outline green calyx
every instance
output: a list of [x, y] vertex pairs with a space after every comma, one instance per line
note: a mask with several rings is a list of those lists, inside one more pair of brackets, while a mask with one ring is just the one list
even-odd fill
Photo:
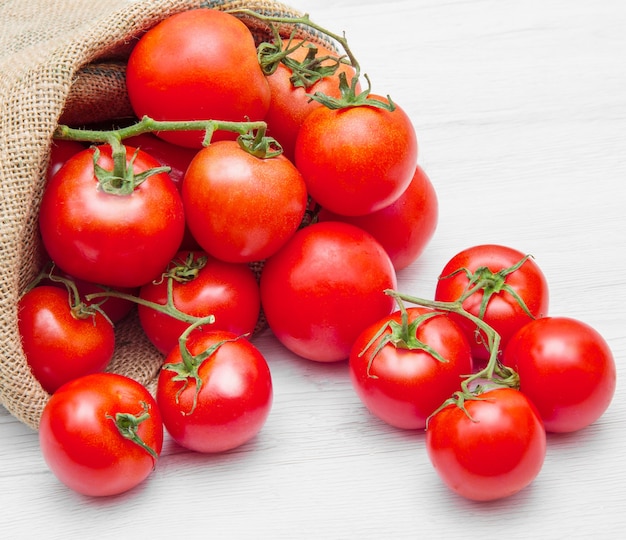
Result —
[[187, 412], [181, 413], [187, 415], [193, 414], [197, 406], [198, 397], [204, 382], [199, 374], [199, 369], [203, 363], [216, 353], [217, 350], [226, 343], [230, 342], [234, 342], [246, 336], [243, 335], [230, 339], [222, 340], [213, 344], [207, 349], [195, 355], [190, 352], [187, 346], [188, 337], [194, 330], [203, 324], [201, 320], [198, 322], [189, 326], [179, 338], [179, 344], [182, 360], [182, 362], [167, 363], [162, 366], [163, 370], [171, 371], [175, 374], [172, 378], [172, 381], [183, 383], [176, 395], [176, 401], [178, 404], [180, 396], [186, 389], [192, 381], [195, 383], [195, 391], [191, 409]]
[[152, 457], [154, 464], [158, 458], [157, 452], [142, 440], [138, 433], [139, 425], [150, 418], [148, 403], [142, 401], [142, 411], [135, 415], [128, 413], [117, 412], [114, 416], [106, 415], [106, 418], [113, 421], [117, 430], [121, 436], [137, 445], [147, 452]]
[[[249, 9], [235, 9], [227, 11], [234, 15], [244, 15], [268, 23], [275, 37], [275, 44], [262, 44], [259, 48], [258, 53], [261, 66], [266, 74], [270, 74], [275, 70], [278, 63], [282, 62], [289, 66], [289, 61], [296, 70], [296, 74], [291, 83], [295, 86], [305, 86], [319, 76], [329, 76], [319, 69], [321, 65], [328, 57], [324, 56], [320, 57], [317, 62], [313, 61], [318, 51], [309, 53], [304, 61], [299, 63], [293, 60], [285, 60], [283, 53], [280, 39], [274, 25], [291, 25], [296, 30], [298, 26], [305, 26], [327, 37], [332, 41], [340, 44], [346, 54], [337, 57], [337, 68], [341, 62], [352, 66], [354, 70], [354, 75], [349, 83], [345, 73], [339, 73], [341, 98], [334, 98], [319, 92], [306, 95], [331, 109], [341, 109], [360, 106], [367, 106], [394, 111], [396, 106], [388, 95], [386, 102], [370, 96], [371, 85], [368, 76], [363, 75], [369, 85], [364, 92], [356, 92], [361, 73], [361, 68], [355, 56], [351, 50], [345, 35], [338, 35], [313, 22], [307, 13], [301, 17], [280, 17], [261, 14]], [[313, 64], [315, 75], [306, 72]], [[306, 64], [304, 70], [301, 64]]]
[[377, 340], [382, 337], [371, 354], [368, 359], [367, 373], [370, 378], [377, 378], [377, 376], [370, 373], [373, 364], [377, 356], [382, 349], [390, 344], [398, 349], [402, 349], [426, 352], [436, 360], [446, 364], [448, 360], [432, 347], [420, 340], [417, 336], [418, 329], [428, 320], [434, 317], [443, 315], [443, 313], [438, 311], [433, 311], [422, 314], [409, 323], [407, 311], [399, 295], [396, 299], [401, 311], [401, 323], [392, 320], [385, 323], [374, 335], [364, 348], [358, 355], [360, 357], [364, 356], [372, 347]]

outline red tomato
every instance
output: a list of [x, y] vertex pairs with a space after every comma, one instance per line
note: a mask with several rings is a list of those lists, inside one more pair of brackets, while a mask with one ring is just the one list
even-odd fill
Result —
[[39, 428], [39, 440], [44, 459], [55, 476], [68, 487], [82, 494], [92, 496], [106, 496], [119, 494], [129, 490], [144, 481], [152, 471], [162, 448], [163, 438], [163, 424], [155, 401], [146, 388], [130, 378], [112, 373], [100, 373], [79, 378], [64, 385], [51, 397], [43, 411]]
[[53, 393], [63, 384], [80, 376], [103, 371], [113, 356], [115, 341], [113, 327], [102, 314], [96, 311], [81, 318], [72, 310], [68, 291], [57, 286], [41, 285], [31, 289], [21, 297], [18, 303], [18, 324], [24, 354], [34, 376], [48, 393]]
[[223, 452], [237, 447], [252, 439], [261, 430], [270, 412], [273, 394], [270, 370], [263, 356], [247, 339], [225, 331], [209, 331], [191, 335], [187, 344], [187, 349], [191, 355], [200, 355], [206, 351], [213, 351], [207, 358], [190, 367], [183, 363], [180, 348], [176, 347], [170, 352], [159, 375], [156, 397], [167, 431], [178, 444], [193, 451], [208, 453]]
[[616, 384], [616, 367], [611, 350], [601, 335], [586, 323], [567, 317], [547, 317], [530, 322], [515, 334], [504, 351], [503, 363], [517, 371], [520, 378], [520, 389], [536, 406], [542, 418], [547, 431], [556, 432], [571, 432], [584, 428], [598, 419], [608, 407], [614, 395]]
[[[169, 267], [163, 278], [145, 285], [140, 290], [140, 298], [157, 304], [166, 305], [168, 297], [168, 280], [172, 279], [172, 302], [179, 311], [197, 317], [215, 316], [215, 322], [203, 328], [210, 331], [219, 329], [230, 331], [237, 335], [252, 333], [256, 327], [260, 310], [260, 293], [256, 278], [251, 268], [245, 264], [227, 263], [213, 258], [202, 252], [179, 252]], [[138, 309], [140, 322], [148, 338], [163, 354], [167, 354], [178, 345], [178, 339], [190, 324], [149, 307], [139, 304]]]
[[[170, 16], [146, 32], [139, 40], [131, 52], [127, 65], [126, 78], [129, 98], [136, 115], [140, 118], [147, 115], [157, 120], [214, 120], [233, 121], [262, 120], [269, 107], [270, 95], [269, 85], [259, 65], [253, 35], [244, 23], [232, 15], [215, 9], [193, 9]], [[182, 132], [160, 132], [160, 137], [184, 146], [200, 148], [204, 134], [196, 131]], [[226, 137], [235, 138], [231, 133], [218, 131], [214, 135], [213, 141]]]
[[54, 175], [68, 159], [77, 153], [85, 149], [85, 146], [79, 142], [68, 140], [53, 140], [50, 149], [50, 155], [46, 178], [49, 181]]
[[[182, 202], [175, 186], [166, 173], [151, 175], [130, 193], [125, 195], [103, 192], [95, 175], [93, 160], [94, 149], [90, 148], [75, 155], [64, 165], [48, 184], [43, 195], [39, 217], [42, 240], [47, 252], [61, 270], [79, 279], [114, 287], [138, 287], [150, 281], [159, 274], [178, 250], [183, 236], [185, 223]], [[139, 150], [133, 164], [135, 174], [161, 166], [153, 157]], [[100, 146], [98, 164], [105, 169], [113, 170], [110, 145]], [[131, 147], [126, 147], [128, 164], [136, 150]]]
[[290, 238], [300, 225], [306, 208], [307, 198], [306, 186], [299, 172], [293, 164], [282, 155], [269, 158], [259, 158], [242, 149], [236, 141], [218, 141], [199, 151], [189, 166], [183, 182], [182, 195], [188, 226], [192, 234], [202, 249], [217, 258], [229, 262], [239, 263], [263, 260], [273, 254]]
[[[317, 108], [306, 117], [300, 128], [295, 144], [295, 162], [305, 181], [311, 197], [324, 208], [341, 215], [363, 215], [382, 209], [397, 200], [410, 184], [417, 163], [418, 147], [416, 135], [411, 120], [398, 105], [393, 112], [367, 105], [341, 109]], [[381, 101], [386, 100], [377, 96], [372, 97]]]
[[[125, 144], [139, 148], [154, 157], [163, 166], [170, 167], [169, 176], [180, 192], [182, 189], [182, 181], [189, 164], [197, 152], [197, 149], [186, 148], [164, 140], [151, 133], [144, 133], [124, 140]], [[185, 233], [180, 248], [183, 249], [197, 249], [198, 247], [189, 230], [185, 226]]]
[[[291, 80], [293, 73], [284, 63], [280, 63], [275, 71], [267, 77], [271, 93], [271, 97], [269, 109], [264, 119], [268, 125], [268, 134], [276, 139], [282, 146], [284, 155], [291, 160], [295, 159], [294, 152], [296, 139], [299, 129], [307, 115], [315, 109], [323, 106], [320, 102], [311, 99], [309, 95], [319, 92], [331, 97], [340, 98], [341, 94], [339, 87], [339, 73], [345, 73], [349, 82], [354, 74], [354, 69], [348, 65], [342, 63], [332, 75], [324, 77], [309, 86], [295, 86]], [[288, 57], [299, 62], [303, 62], [310, 50], [310, 44], [300, 39], [294, 39], [290, 42], [284, 40], [283, 49], [295, 47], [299, 44], [303, 44], [293, 51]], [[314, 45], [317, 50], [316, 58], [320, 59], [327, 56], [336, 57], [338, 55], [321, 45]], [[324, 60], [321, 65], [326, 67], [334, 65], [334, 60]], [[356, 91], [360, 91], [360, 85], [356, 85]]]
[[359, 226], [371, 234], [378, 240], [388, 253], [397, 272], [406, 267], [418, 258], [428, 244], [435, 232], [438, 220], [438, 200], [434, 187], [422, 168], [418, 164], [411, 182], [400, 198], [390, 205], [375, 212], [361, 216], [342, 216], [323, 208], [319, 213], [319, 221], [341, 221]]
[[394, 307], [394, 300], [384, 293], [384, 289], [395, 289], [397, 282], [392, 263], [383, 248], [370, 234], [352, 225], [338, 222], [325, 222], [310, 225], [298, 231], [278, 253], [267, 260], [261, 274], [261, 301], [269, 326], [279, 341], [294, 353], [307, 359], [324, 362], [333, 362], [347, 359], [355, 339], [370, 324], [391, 313]]
[[[517, 270], [506, 272], [524, 259], [524, 254], [509, 247], [491, 244], [472, 246], [456, 254], [443, 268], [436, 287], [435, 301], [457, 301], [466, 291], [471, 282], [463, 268], [477, 278], [481, 276], [486, 279], [486, 288], [481, 288], [463, 302], [464, 309], [475, 316], [480, 317], [501, 336], [500, 348], [504, 349], [509, 340], [516, 331], [534, 318], [542, 317], [547, 315], [549, 300], [549, 290], [544, 274], [532, 258], [528, 258]], [[475, 325], [465, 317], [451, 314], [466, 332], [471, 345], [473, 355], [476, 360], [485, 360], [490, 355], [486, 346], [486, 338], [482, 332], [478, 333]], [[532, 316], [527, 314], [511, 291], [519, 296]], [[485, 301], [486, 307], [481, 317], [481, 305]]]
[[[423, 429], [429, 416], [447, 399], [460, 388], [462, 377], [471, 373], [472, 365], [470, 347], [461, 329], [449, 317], [442, 313], [432, 316], [433, 310], [418, 307], [407, 309], [407, 326], [402, 328], [402, 312], [397, 311], [373, 324], [363, 331], [353, 345], [349, 361], [350, 377], [357, 394], [370, 412], [390, 425], [405, 429]], [[376, 337], [383, 327], [387, 327], [383, 334]], [[402, 339], [397, 345], [390, 340]]]
[[455, 404], [450, 404], [430, 418], [426, 435], [426, 446], [428, 455], [439, 476], [451, 490], [468, 499], [480, 501], [493, 500], [506, 497], [518, 492], [530, 484], [541, 471], [546, 451], [546, 434], [540, 417], [532, 403], [521, 392], [508, 388], [500, 388], [481, 394], [479, 400], [466, 400], [464, 405], [468, 414]]

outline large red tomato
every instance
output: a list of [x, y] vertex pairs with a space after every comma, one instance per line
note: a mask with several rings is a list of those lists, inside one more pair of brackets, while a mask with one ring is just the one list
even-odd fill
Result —
[[238, 447], [256, 436], [263, 426], [270, 412], [273, 396], [271, 374], [267, 363], [260, 351], [245, 338], [226, 331], [209, 331], [190, 336], [186, 346], [190, 358], [183, 360], [179, 346], [174, 348], [166, 359], [159, 376], [156, 396], [167, 431], [178, 444], [193, 451], [209, 453], [222, 452]]
[[[46, 251], [61, 270], [78, 279], [113, 287], [138, 287], [150, 281], [159, 274], [178, 250], [183, 236], [185, 224], [182, 201], [175, 186], [167, 174], [163, 172], [151, 175], [128, 193], [112, 193], [104, 190], [94, 172], [94, 152], [99, 152], [97, 164], [108, 171], [114, 170], [110, 145], [103, 146], [87, 149], [71, 157], [48, 183], [43, 195], [39, 216], [40, 231]], [[161, 165], [153, 158], [139, 149], [133, 160], [135, 148], [126, 147], [127, 165], [137, 175]]]
[[[233, 121], [262, 120], [269, 107], [270, 95], [269, 85], [258, 63], [255, 43], [252, 34], [245, 24], [232, 15], [219, 10], [206, 8], [189, 10], [168, 17], [146, 32], [135, 45], [128, 60], [126, 79], [130, 102], [138, 118], [147, 115], [157, 120], [218, 120]], [[200, 148], [204, 134], [196, 131], [180, 132], [163, 132], [158, 136], [185, 146]], [[231, 133], [218, 131], [214, 135], [213, 141], [226, 137], [234, 138]]]
[[536, 406], [542, 418], [547, 431], [556, 432], [570, 432], [579, 430], [593, 423], [605, 412], [612, 400], [616, 385], [616, 366], [611, 350], [602, 336], [586, 323], [567, 317], [546, 317], [528, 323], [512, 337], [504, 351], [503, 363], [517, 371], [520, 378], [520, 389]]
[[400, 198], [390, 205], [375, 212], [361, 216], [342, 216], [323, 208], [318, 215], [320, 221], [341, 221], [354, 224], [369, 232], [378, 240], [388, 253], [397, 272], [406, 267], [419, 257], [428, 244], [435, 232], [438, 220], [438, 200], [434, 187], [422, 168], [418, 164], [411, 182]]
[[[512, 269], [525, 258], [525, 254], [506, 246], [491, 244], [471, 246], [453, 256], [441, 271], [435, 291], [435, 300], [439, 301], [456, 302], [471, 288], [478, 287], [463, 303], [463, 308], [474, 316], [479, 317], [501, 336], [500, 348], [504, 349], [509, 340], [516, 331], [534, 318], [546, 316], [548, 311], [549, 293], [547, 281], [542, 271], [532, 258], [526, 258], [519, 268]], [[485, 334], [478, 332], [474, 323], [465, 317], [455, 314], [451, 314], [465, 330], [471, 345], [474, 358], [480, 361], [489, 358]], [[523, 309], [524, 304], [530, 315]]]
[[377, 241], [368, 233], [353, 225], [337, 222], [324, 222], [310, 225], [298, 231], [278, 253], [267, 260], [261, 274], [261, 301], [269, 326], [279, 341], [293, 352], [307, 359], [324, 362], [340, 361], [348, 358], [354, 341], [367, 326], [392, 312], [395, 301], [383, 292], [387, 289], [394, 289], [397, 283], [395, 271], [389, 257]]
[[81, 377], [65, 384], [52, 395], [43, 411], [39, 427], [39, 440], [44, 460], [57, 478], [70, 488], [82, 494], [92, 496], [105, 496], [116, 495], [129, 490], [144, 481], [153, 470], [162, 449], [163, 439], [163, 424], [156, 402], [147, 389], [137, 382], [127, 377], [111, 373], [99, 373]]
[[[212, 315], [216, 318], [213, 324], [208, 324], [203, 328], [210, 331], [218, 329], [231, 331], [237, 335], [252, 333], [256, 327], [260, 310], [260, 293], [255, 275], [249, 265], [223, 262], [200, 252], [178, 252], [162, 278], [143, 286], [138, 296], [143, 300], [162, 305], [166, 305], [171, 289], [171, 299], [176, 309], [186, 314], [200, 318]], [[178, 339], [190, 324], [141, 303], [138, 307], [139, 320], [148, 338], [164, 354], [168, 354], [178, 343]]]
[[218, 141], [200, 150], [187, 169], [182, 186], [182, 197], [188, 226], [193, 236], [204, 251], [219, 259], [229, 262], [239, 263], [263, 260], [277, 251], [292, 235], [300, 225], [307, 205], [307, 192], [303, 179], [293, 163], [281, 155], [265, 158], [256, 157], [240, 147], [236, 141]]
[[429, 419], [426, 436], [426, 447], [428, 455], [439, 476], [451, 490], [468, 499], [482, 501], [493, 500], [513, 495], [530, 484], [541, 471], [546, 451], [546, 434], [540, 417], [534, 406], [523, 393], [509, 388], [499, 388], [480, 395], [478, 400], [465, 400], [464, 410], [455, 404], [448, 405]]
[[402, 312], [398, 311], [376, 322], [363, 331], [353, 345], [349, 361], [351, 381], [358, 395], [370, 412], [392, 426], [407, 429], [423, 429], [429, 416], [455, 392], [459, 390], [462, 376], [471, 374], [472, 362], [470, 347], [462, 330], [445, 313], [437, 313], [425, 308], [407, 308], [407, 318], [405, 326], [402, 320]]
[[22, 348], [33, 375], [48, 393], [52, 393], [65, 383], [81, 376], [102, 371], [106, 368], [114, 353], [115, 339], [112, 325], [99, 311], [86, 311], [86, 307], [79, 304], [73, 309], [67, 289], [56, 286], [42, 285], [31, 289], [23, 295], [18, 303], [18, 322]]
[[[325, 76], [309, 85], [291, 80], [295, 72], [284, 63], [280, 63], [272, 74], [267, 77], [271, 94], [270, 107], [264, 118], [268, 125], [268, 134], [277, 140], [282, 146], [284, 155], [291, 160], [295, 159], [294, 151], [295, 143], [299, 129], [307, 115], [315, 109], [324, 106], [318, 101], [311, 99], [310, 95], [318, 92], [338, 99], [341, 95], [339, 84], [339, 75], [344, 72], [349, 82], [354, 74], [354, 70], [351, 66], [342, 63], [332, 75]], [[322, 70], [337, 63], [334, 59], [320, 60], [327, 57], [337, 58], [337, 54], [321, 45], [314, 44], [298, 39], [283, 42], [283, 50], [295, 48], [288, 56], [289, 60], [304, 63], [303, 67], [312, 68], [311, 64], [320, 64]], [[315, 52], [314, 58], [308, 58], [312, 51], [312, 47]], [[359, 91], [361, 85], [357, 85], [356, 90]], [[301, 81], [303, 77], [299, 77], [296, 81]]]
[[[338, 109], [319, 107], [307, 115], [298, 133], [295, 148], [295, 162], [305, 181], [311, 197], [324, 208], [341, 215], [363, 215], [382, 209], [398, 199], [411, 182], [417, 162], [418, 146], [414, 128], [408, 115], [398, 106], [392, 111], [367, 105]], [[387, 101], [377, 96], [370, 96], [380, 101]]]

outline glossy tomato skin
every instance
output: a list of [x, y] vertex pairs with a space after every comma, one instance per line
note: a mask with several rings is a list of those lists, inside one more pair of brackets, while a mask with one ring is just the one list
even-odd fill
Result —
[[[341, 93], [339, 87], [339, 74], [345, 73], [349, 83], [352, 79], [355, 69], [345, 64], [340, 65], [333, 75], [327, 76], [307, 87], [295, 86], [290, 79], [292, 75], [292, 70], [281, 62], [275, 71], [267, 77], [270, 89], [271, 97], [269, 109], [264, 119], [268, 125], [268, 134], [280, 143], [284, 154], [291, 161], [295, 161], [295, 143], [299, 129], [307, 115], [315, 109], [323, 106], [320, 102], [311, 99], [310, 95], [318, 92], [330, 97], [341, 98]], [[307, 55], [309, 48], [304, 44], [289, 54], [289, 58], [299, 61], [303, 61]], [[314, 45], [317, 49], [316, 58], [338, 55], [322, 45]], [[300, 43], [305, 43], [300, 39], [294, 39], [290, 41], [285, 41], [283, 49], [296, 47]], [[333, 60], [324, 61], [323, 65], [333, 65]], [[360, 92], [360, 85], [356, 85], [356, 91]]]
[[437, 226], [439, 209], [437, 195], [433, 185], [423, 169], [418, 165], [409, 186], [397, 200], [388, 206], [370, 214], [359, 216], [342, 216], [323, 208], [319, 213], [319, 221], [341, 221], [356, 225], [370, 233], [378, 240], [388, 253], [397, 272], [408, 266], [420, 256], [434, 235]]
[[[349, 366], [351, 382], [359, 397], [371, 413], [392, 426], [404, 429], [424, 429], [429, 416], [455, 392], [459, 390], [462, 377], [471, 373], [472, 363], [470, 347], [462, 330], [446, 315], [442, 313], [420, 323], [414, 335], [420, 342], [433, 348], [446, 362], [436, 358], [430, 353], [420, 349], [409, 349], [388, 343], [376, 354], [375, 350], [383, 339], [382, 335], [367, 347], [379, 330], [390, 321], [401, 323], [401, 312], [397, 311], [373, 324], [362, 332], [353, 345], [349, 360]], [[429, 309], [417, 307], [407, 309], [409, 325], [424, 314], [433, 313]], [[388, 335], [392, 332], [388, 327], [383, 335]]]
[[145, 480], [154, 468], [155, 460], [149, 452], [134, 442], [122, 436], [116, 427], [114, 420], [117, 413], [125, 413], [135, 416], [147, 413], [148, 417], [138, 425], [137, 433], [141, 440], [159, 456], [163, 442], [163, 426], [159, 410], [154, 399], [142, 385], [127, 377], [111, 373], [100, 373], [79, 378], [64, 385], [53, 394], [44, 409], [39, 426], [39, 440], [43, 456], [49, 468], [62, 483], [79, 493], [90, 496], [106, 496], [115, 495], [128, 491]]
[[[79, 279], [113, 287], [138, 287], [148, 282], [160, 273], [177, 251], [183, 238], [185, 222], [181, 198], [174, 184], [166, 173], [158, 173], [147, 178], [129, 195], [110, 194], [99, 189], [93, 166], [94, 149], [90, 148], [69, 159], [48, 184], [43, 196], [39, 216], [40, 231], [46, 251], [61, 270]], [[153, 158], [140, 150], [132, 166], [136, 174], [161, 165]], [[110, 145], [99, 146], [100, 156], [97, 164], [108, 170], [113, 169]], [[126, 146], [127, 162], [132, 158], [136, 148]]]
[[[372, 213], [389, 205], [399, 198], [411, 182], [417, 162], [418, 144], [414, 128], [408, 115], [398, 106], [393, 112], [370, 106], [360, 106], [340, 109], [318, 108], [307, 115], [298, 133], [295, 148], [295, 163], [302, 174], [311, 197], [323, 207], [337, 214], [352, 216]], [[371, 96], [379, 100], [386, 100], [377, 96]]]
[[262, 260], [272, 255], [289, 239], [299, 226], [303, 218], [307, 202], [306, 187], [300, 173], [292, 163], [282, 155], [269, 158], [258, 158], [245, 151], [234, 141], [218, 141], [200, 150], [189, 166], [183, 182], [182, 197], [189, 229], [202, 249], [220, 260], [236, 263], [244, 263]]
[[579, 430], [595, 422], [607, 409], [615, 393], [616, 381], [616, 367], [612, 353], [606, 341], [597, 331], [584, 322], [567, 317], [546, 317], [528, 323], [513, 336], [503, 354], [503, 363], [517, 371], [520, 378], [520, 389], [536, 406], [548, 432], [571, 432]]
[[[151, 133], [145, 133], [125, 139], [123, 143], [139, 148], [152, 156], [163, 166], [169, 167], [168, 175], [174, 183], [178, 189], [179, 193], [182, 189], [182, 182], [186, 171], [191, 161], [197, 152], [197, 149], [187, 148], [162, 139]], [[186, 226], [185, 231], [181, 244], [181, 249], [197, 249], [198, 246], [193, 237]]]
[[279, 341], [295, 354], [314, 361], [333, 362], [347, 359], [356, 338], [368, 325], [393, 312], [394, 300], [384, 293], [384, 289], [394, 289], [397, 284], [395, 270], [386, 252], [370, 234], [353, 225], [337, 222], [325, 222], [310, 225], [298, 231], [278, 253], [266, 261], [260, 280], [262, 306], [269, 326]]
[[[192, 379], [182, 391], [185, 381], [174, 381], [175, 372], [163, 368], [159, 375], [156, 398], [160, 408], [166, 430], [178, 444], [190, 450], [205, 453], [217, 453], [233, 449], [251, 440], [262, 428], [270, 412], [273, 398], [273, 391], [271, 375], [268, 365], [260, 351], [244, 337], [239, 337], [230, 332], [216, 330], [192, 335], [187, 343], [188, 349], [194, 356], [225, 340], [200, 366], [198, 372], [202, 385], [194, 408], [195, 383]], [[181, 363], [182, 359], [179, 348], [174, 348], [166, 359], [165, 365]]]
[[102, 314], [97, 312], [84, 319], [77, 318], [72, 314], [67, 290], [55, 286], [41, 285], [31, 289], [22, 296], [18, 303], [18, 325], [24, 354], [34, 376], [48, 393], [53, 393], [66, 382], [88, 374], [104, 371], [113, 356], [115, 344], [114, 330], [111, 324]]
[[[227, 330], [238, 335], [252, 333], [258, 321], [260, 309], [260, 295], [259, 288], [255, 275], [248, 265], [223, 262], [198, 251], [182, 251], [177, 254], [171, 266], [180, 265], [190, 254], [196, 261], [202, 257], [207, 257], [206, 265], [199, 269], [195, 277], [188, 281], [173, 281], [172, 286], [173, 303], [179, 311], [197, 317], [206, 317], [214, 314], [215, 322], [204, 327], [209, 330]], [[141, 304], [138, 307], [139, 320], [147, 336], [162, 354], [167, 354], [178, 345], [178, 338], [188, 328], [189, 324]], [[144, 300], [163, 305], [167, 303], [168, 278], [163, 278], [145, 285], [139, 291], [139, 297]]]
[[[435, 292], [435, 301], [456, 301], [465, 291], [469, 281], [463, 271], [450, 276], [459, 269], [465, 268], [473, 273], [480, 267], [485, 266], [495, 273], [513, 266], [524, 258], [525, 254], [510, 247], [494, 244], [482, 244], [465, 249], [453, 256], [441, 271]], [[532, 258], [528, 258], [521, 267], [507, 276], [505, 281], [522, 299], [534, 318], [544, 317], [548, 314], [549, 292], [547, 281], [542, 271]], [[487, 305], [483, 320], [501, 335], [500, 350], [504, 349], [512, 336], [517, 330], [532, 320], [524, 311], [515, 298], [508, 292], [504, 290], [493, 295]], [[452, 314], [458, 324], [465, 329], [472, 348], [472, 354], [478, 362], [486, 360], [489, 356], [484, 335], [477, 336], [475, 325], [465, 317]], [[483, 291], [478, 291], [463, 302], [463, 307], [474, 316], [478, 316], [483, 295]]]
[[430, 418], [426, 434], [426, 449], [431, 462], [444, 483], [453, 491], [469, 500], [486, 501], [508, 497], [518, 492], [530, 484], [541, 471], [546, 451], [546, 433], [540, 417], [533, 404], [521, 392], [508, 388], [500, 388], [482, 394], [480, 400], [465, 400], [465, 407], [472, 419], [460, 408], [454, 404], [449, 405]]
[[[140, 117], [147, 115], [158, 120], [212, 120], [233, 121], [262, 120], [269, 106], [270, 96], [269, 85], [258, 63], [254, 38], [246, 25], [234, 16], [222, 11], [207, 8], [190, 10], [173, 15], [163, 20], [143, 35], [132, 50], [128, 62], [126, 77], [129, 98], [136, 115]], [[162, 132], [158, 136], [186, 147], [200, 148], [204, 133], [195, 131], [179, 132]], [[218, 131], [213, 134], [213, 141], [235, 137], [231, 132]]]
[[48, 182], [68, 159], [77, 153], [85, 149], [85, 146], [80, 142], [68, 140], [53, 140], [50, 149], [50, 156], [46, 176]]

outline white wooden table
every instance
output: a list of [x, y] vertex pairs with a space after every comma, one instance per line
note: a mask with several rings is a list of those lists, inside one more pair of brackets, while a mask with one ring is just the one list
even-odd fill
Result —
[[484, 505], [460, 499], [443, 486], [426, 457], [423, 433], [394, 430], [367, 414], [350, 385], [346, 364], [319, 365], [292, 357], [267, 332], [255, 341], [270, 361], [275, 387], [274, 408], [261, 434], [248, 445], [224, 455], [208, 456], [182, 451], [168, 439], [154, 475], [138, 489], [119, 497], [101, 500], [84, 498], [64, 488], [48, 470], [39, 452], [37, 435], [3, 410], [0, 414], [0, 534], [2, 538], [240, 538], [286, 539], [311, 538], [619, 538], [626, 526], [626, 387], [624, 383], [626, 344], [626, 6], [622, 0], [528, 0], [521, 2], [499, 0], [387, 0], [293, 0], [290, 5], [310, 14], [314, 20], [346, 36], [378, 93], [389, 94], [412, 116], [420, 140], [420, 162], [437, 188], [440, 205], [440, 225], [424, 256], [398, 276], [401, 291], [431, 297], [438, 272], [454, 253], [473, 244], [499, 242], [533, 254], [551, 285], [551, 314], [582, 318], [606, 336], [618, 364], [618, 388], [612, 404], [601, 420], [576, 435], [550, 436], [544, 470], [530, 487], [511, 498]]

